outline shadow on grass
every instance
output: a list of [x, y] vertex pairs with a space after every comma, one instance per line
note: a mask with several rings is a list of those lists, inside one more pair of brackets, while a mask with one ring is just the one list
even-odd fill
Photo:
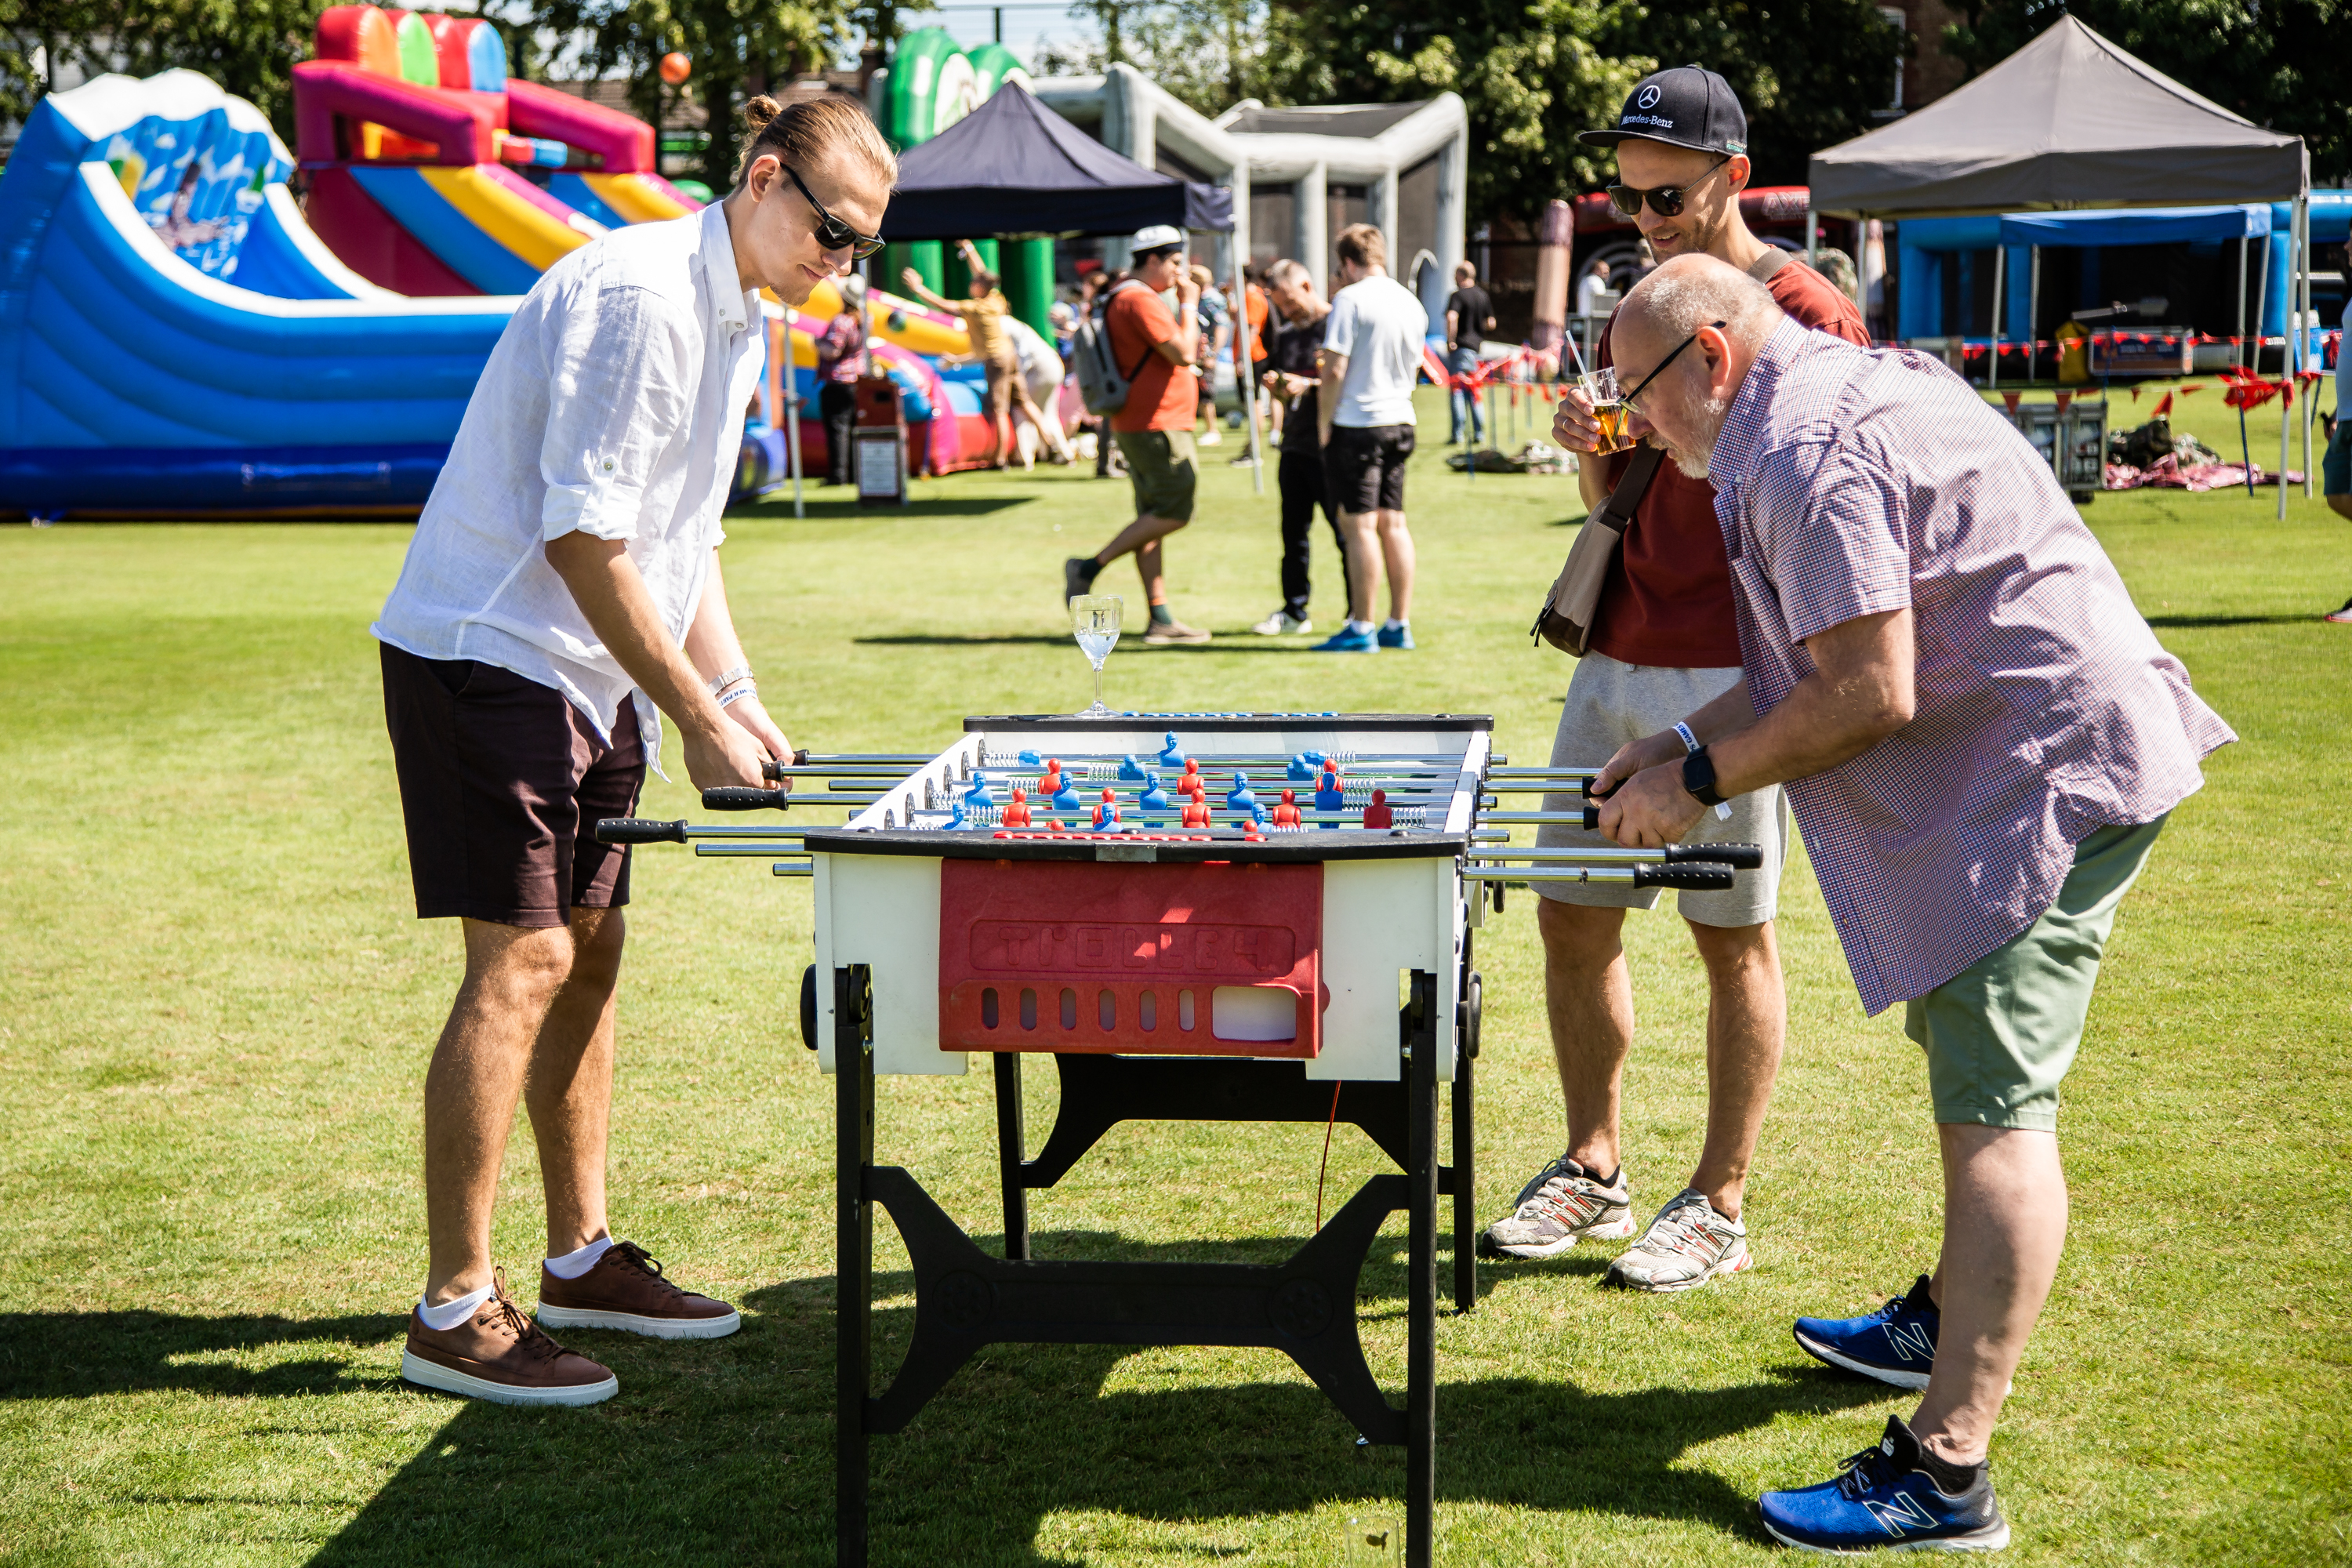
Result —
[[1032, 503], [1035, 496], [934, 498], [912, 500], [902, 506], [864, 506], [853, 500], [821, 500], [812, 496], [803, 501], [804, 518], [796, 520], [792, 516], [792, 502], [788, 492], [781, 499], [772, 496], [727, 510], [728, 521], [839, 521], [863, 518], [880, 520], [914, 517], [962, 517], [985, 515]]
[[[725, 1341], [663, 1342], [586, 1331], [565, 1340], [615, 1369], [623, 1393], [590, 1409], [535, 1411], [459, 1402], [374, 1376], [355, 1380], [343, 1356], [249, 1369], [216, 1356], [299, 1343], [395, 1350], [404, 1321], [396, 1313], [304, 1321], [262, 1317], [210, 1319], [142, 1312], [0, 1316], [0, 1396], [70, 1399], [159, 1390], [235, 1397], [360, 1392], [431, 1403], [448, 1418], [311, 1561], [334, 1567], [476, 1558], [526, 1561], [826, 1563], [834, 1557], [833, 1280], [817, 1277], [751, 1291], [743, 1331]], [[1178, 1553], [1227, 1554], [1252, 1542], [1255, 1521], [1357, 1501], [1400, 1515], [1402, 1450], [1357, 1451], [1353, 1426], [1276, 1352], [1254, 1352], [1258, 1380], [1215, 1387], [1152, 1386], [1194, 1351], [1005, 1344], [976, 1357], [903, 1434], [872, 1439], [872, 1561], [878, 1564], [1059, 1564], [1034, 1543], [1050, 1516], [1098, 1511], [1173, 1526]], [[1753, 1498], [1683, 1459], [1693, 1447], [1793, 1415], [1824, 1414], [1885, 1397], [1875, 1385], [1791, 1367], [1730, 1389], [1591, 1394], [1562, 1378], [1443, 1382], [1452, 1323], [1439, 1322], [1440, 1501], [1684, 1521], [1743, 1539], [1753, 1535]], [[1040, 1256], [1269, 1259], [1288, 1255], [1293, 1238], [1149, 1247], [1093, 1233], [1041, 1233]], [[1402, 1238], [1387, 1237], [1366, 1264], [1361, 1303], [1379, 1366], [1402, 1366]], [[902, 1303], [875, 1312], [876, 1386], [887, 1385], [912, 1327], [912, 1307]], [[877, 1300], [907, 1296], [911, 1277], [877, 1275]], [[143, 1477], [151, 1500], [196, 1504], [199, 1497], [164, 1497]]]

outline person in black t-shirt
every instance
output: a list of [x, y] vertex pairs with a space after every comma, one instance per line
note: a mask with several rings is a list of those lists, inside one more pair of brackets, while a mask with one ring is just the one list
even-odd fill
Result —
[[1283, 547], [1281, 579], [1285, 605], [1252, 628], [1260, 635], [1302, 634], [1310, 631], [1310, 532], [1316, 508], [1320, 505], [1339, 552], [1344, 584], [1348, 583], [1346, 545], [1328, 499], [1319, 440], [1318, 405], [1318, 356], [1332, 306], [1317, 295], [1310, 273], [1297, 260], [1283, 259], [1268, 266], [1265, 289], [1281, 323], [1274, 335], [1261, 382], [1282, 405], [1280, 458], [1277, 472]]
[[[1447, 368], [1456, 375], [1465, 374], [1477, 364], [1485, 335], [1496, 326], [1491, 300], [1486, 290], [1476, 285], [1475, 268], [1465, 259], [1454, 268], [1455, 289], [1446, 303]], [[1465, 405], [1472, 430], [1472, 446], [1483, 437], [1483, 417], [1476, 395], [1457, 391], [1450, 395], [1451, 430], [1449, 445], [1461, 441]]]

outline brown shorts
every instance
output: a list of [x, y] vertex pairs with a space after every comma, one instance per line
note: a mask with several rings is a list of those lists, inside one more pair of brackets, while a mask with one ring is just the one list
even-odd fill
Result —
[[592, 837], [595, 821], [633, 815], [646, 763], [632, 699], [623, 700], [608, 745], [561, 692], [501, 668], [475, 660], [426, 660], [387, 644], [381, 648], [387, 722], [400, 785], [418, 916], [425, 919], [458, 916], [525, 928], [560, 927], [572, 908], [617, 908], [628, 903], [628, 847], [602, 845]]

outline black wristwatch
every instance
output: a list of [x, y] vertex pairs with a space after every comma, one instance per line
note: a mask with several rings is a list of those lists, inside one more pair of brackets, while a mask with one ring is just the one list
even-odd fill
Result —
[[1706, 747], [1702, 745], [1686, 752], [1682, 763], [1681, 773], [1683, 787], [1704, 806], [1713, 806], [1722, 804], [1723, 798], [1716, 789], [1716, 771]]

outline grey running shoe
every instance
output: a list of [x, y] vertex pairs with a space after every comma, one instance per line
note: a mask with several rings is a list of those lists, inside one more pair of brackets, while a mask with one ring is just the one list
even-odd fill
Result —
[[1494, 1250], [1509, 1256], [1531, 1258], [1550, 1258], [1571, 1247], [1582, 1237], [1619, 1238], [1634, 1235], [1629, 1193], [1622, 1171], [1605, 1182], [1565, 1154], [1547, 1166], [1523, 1188], [1513, 1213], [1491, 1224], [1485, 1237]]
[[1659, 1212], [1641, 1238], [1611, 1266], [1606, 1282], [1622, 1288], [1664, 1292], [1696, 1288], [1717, 1275], [1742, 1272], [1753, 1265], [1743, 1224], [1717, 1213], [1705, 1194], [1687, 1187]]

